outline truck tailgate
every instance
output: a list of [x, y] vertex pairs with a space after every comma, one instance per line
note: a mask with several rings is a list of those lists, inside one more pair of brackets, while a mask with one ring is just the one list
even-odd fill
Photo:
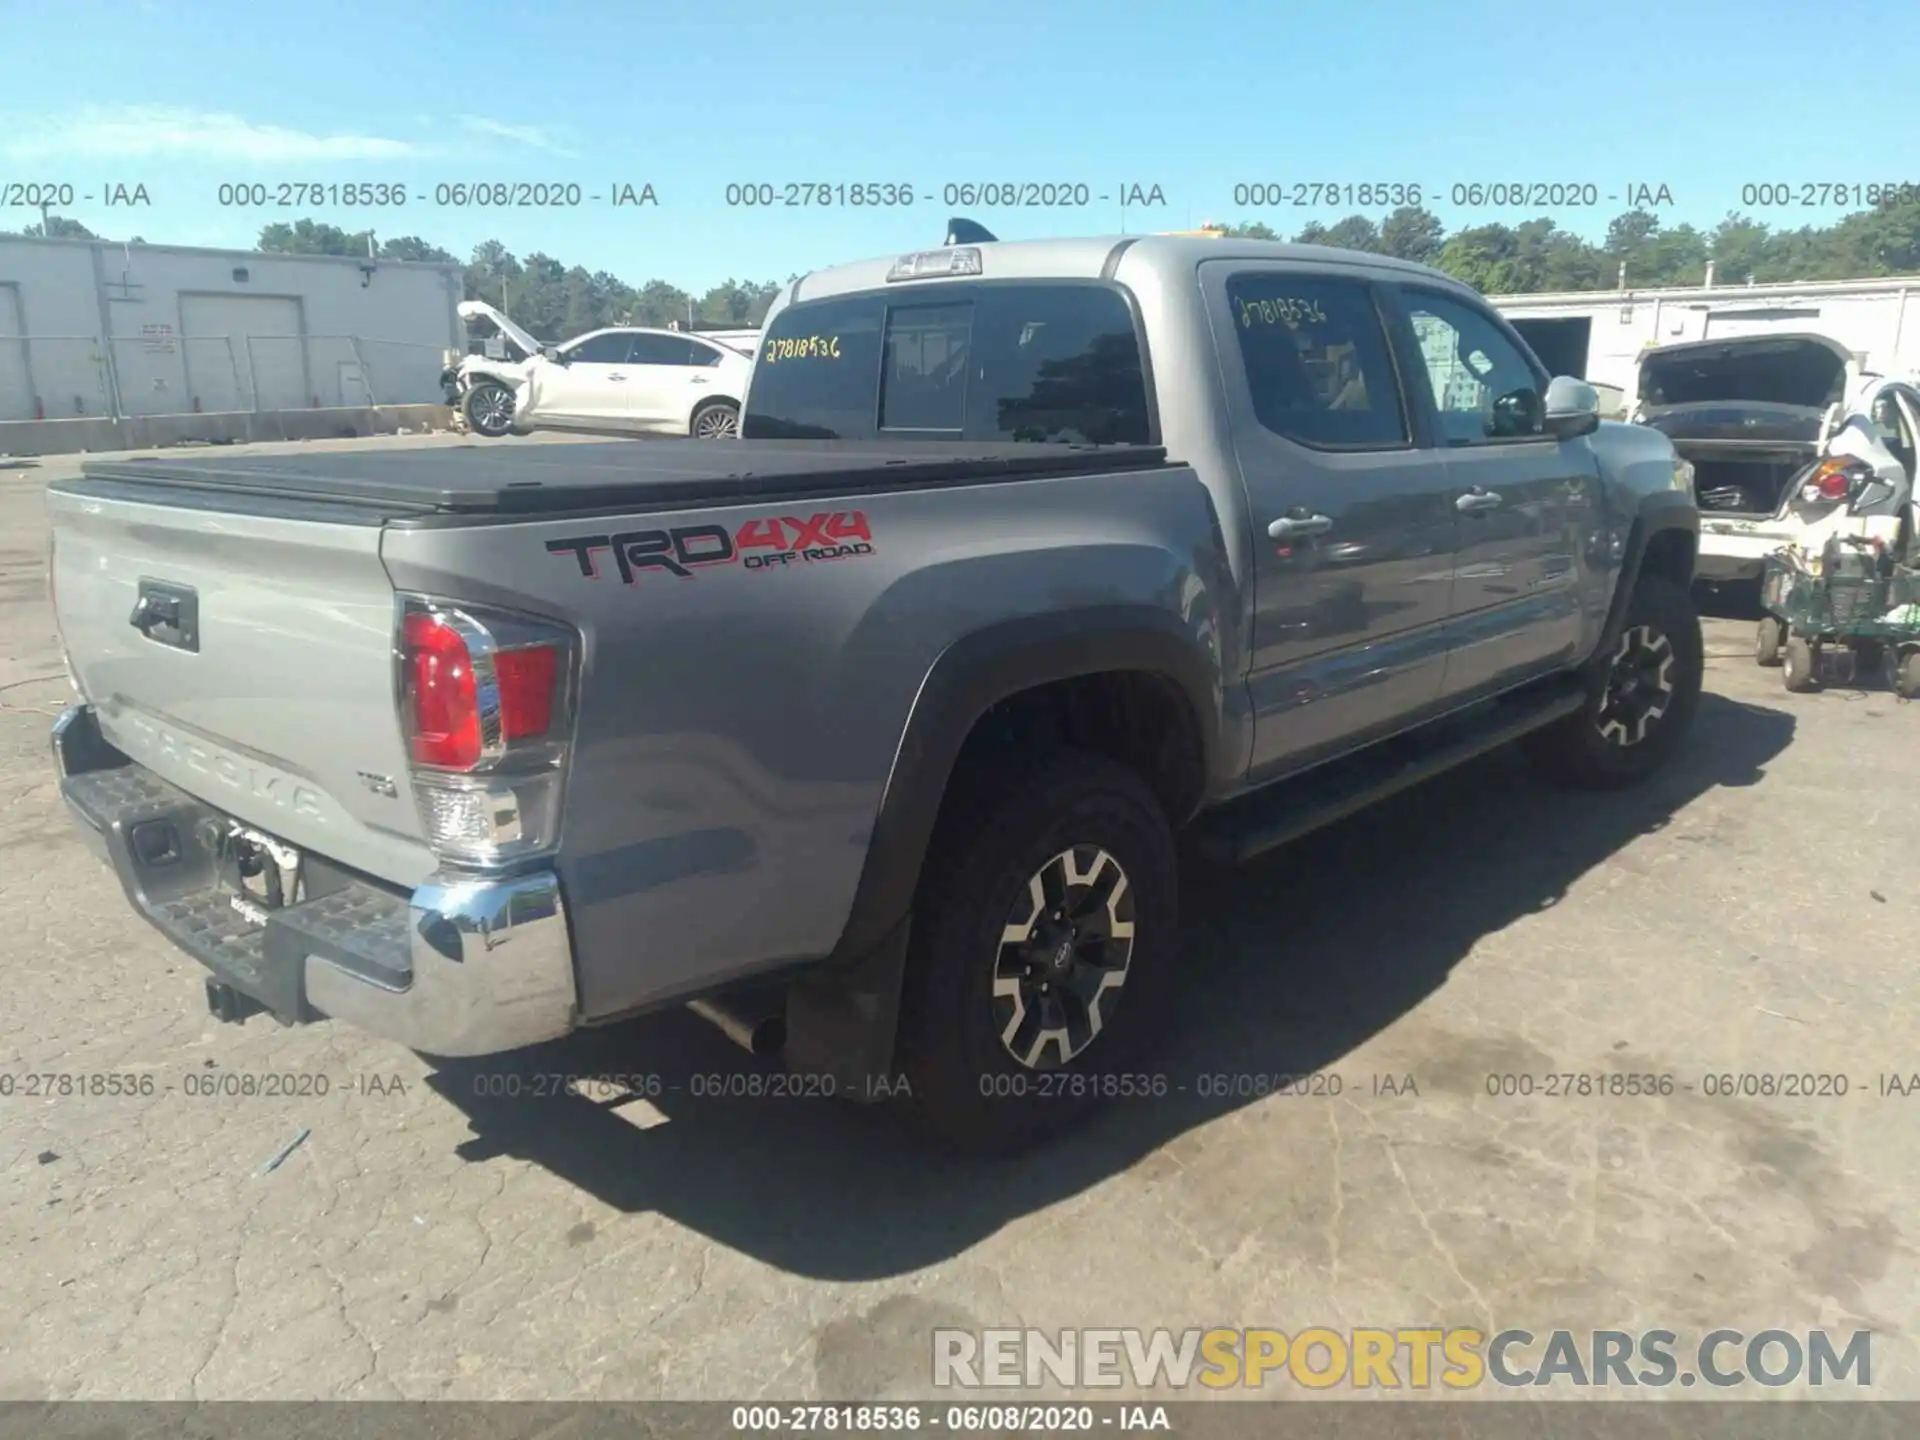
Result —
[[[56, 614], [74, 673], [110, 742], [176, 786], [270, 834], [339, 863], [400, 884], [415, 885], [434, 869], [415, 811], [395, 696], [393, 591], [380, 559], [380, 524], [195, 508], [50, 487], [47, 498], [55, 544], [52, 569]], [[193, 644], [165, 626], [149, 635], [132, 622], [144, 588], [198, 607]]]

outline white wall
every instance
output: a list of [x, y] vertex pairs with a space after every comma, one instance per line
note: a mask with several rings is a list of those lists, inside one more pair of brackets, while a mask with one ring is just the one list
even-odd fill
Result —
[[[118, 374], [122, 414], [163, 414], [230, 406], [237, 394], [249, 408], [254, 390], [245, 340], [197, 334], [181, 312], [196, 309], [194, 297], [275, 297], [279, 303], [224, 307], [233, 313], [276, 317], [268, 328], [295, 330], [283, 338], [255, 334], [253, 366], [275, 377], [259, 389], [263, 402], [298, 390], [323, 405], [363, 403], [369, 390], [379, 404], [437, 402], [442, 350], [464, 347], [454, 306], [461, 297], [458, 267], [376, 262], [369, 276], [359, 261], [90, 242], [54, 242], [0, 237], [0, 285], [18, 296], [26, 346], [0, 338], [20, 358], [0, 364], [0, 420], [33, 418], [36, 398], [49, 419], [113, 413], [105, 356], [110, 348]], [[225, 312], [216, 298], [197, 305], [200, 316]], [[31, 392], [23, 395], [15, 372], [29, 369]]]
[[1643, 350], [1654, 345], [1769, 331], [1804, 331], [1828, 336], [1859, 355], [1864, 369], [1882, 374], [1920, 376], [1920, 277], [1910, 291], [1898, 284], [1740, 287], [1598, 296], [1491, 296], [1494, 306], [1510, 318], [1592, 317], [1586, 378], [1635, 393], [1638, 359]]

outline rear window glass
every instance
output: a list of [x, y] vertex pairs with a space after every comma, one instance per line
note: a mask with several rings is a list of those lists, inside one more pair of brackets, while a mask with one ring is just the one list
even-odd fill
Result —
[[778, 315], [762, 336], [749, 385], [748, 411], [742, 422], [742, 438], [831, 439], [871, 438], [875, 432], [884, 307], [870, 297], [849, 297], [789, 308]]
[[1143, 361], [1130, 309], [1118, 293], [1102, 285], [940, 285], [936, 288], [800, 304], [777, 314], [762, 339], [742, 427], [745, 438], [874, 438], [1086, 443], [1149, 443], [1152, 429]]
[[929, 306], [891, 306], [885, 331], [878, 425], [884, 432], [925, 431], [956, 438], [965, 434], [974, 304], [964, 303]]

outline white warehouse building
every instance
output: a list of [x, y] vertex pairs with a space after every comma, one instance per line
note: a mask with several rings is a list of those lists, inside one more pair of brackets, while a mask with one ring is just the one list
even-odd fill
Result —
[[458, 265], [0, 236], [0, 421], [58, 420], [438, 402], [444, 351], [465, 348], [456, 307], [462, 296], [462, 272]]
[[1551, 371], [1620, 388], [1632, 404], [1640, 354], [1654, 346], [1768, 333], [1812, 332], [1829, 337], [1853, 353], [1863, 372], [1920, 379], [1920, 276], [1845, 281], [1716, 286], [1710, 282], [1700, 287], [1628, 291], [1490, 296], [1491, 303], [1513, 323]]

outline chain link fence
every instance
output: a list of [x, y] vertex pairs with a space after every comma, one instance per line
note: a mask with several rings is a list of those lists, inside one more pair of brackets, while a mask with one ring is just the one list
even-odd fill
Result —
[[0, 336], [0, 421], [148, 417], [200, 412], [267, 411], [441, 403], [445, 398], [439, 381], [446, 358], [443, 348], [424, 344], [341, 335], [272, 336], [268, 335], [185, 336], [168, 334], [115, 337], [108, 342], [92, 336]]

